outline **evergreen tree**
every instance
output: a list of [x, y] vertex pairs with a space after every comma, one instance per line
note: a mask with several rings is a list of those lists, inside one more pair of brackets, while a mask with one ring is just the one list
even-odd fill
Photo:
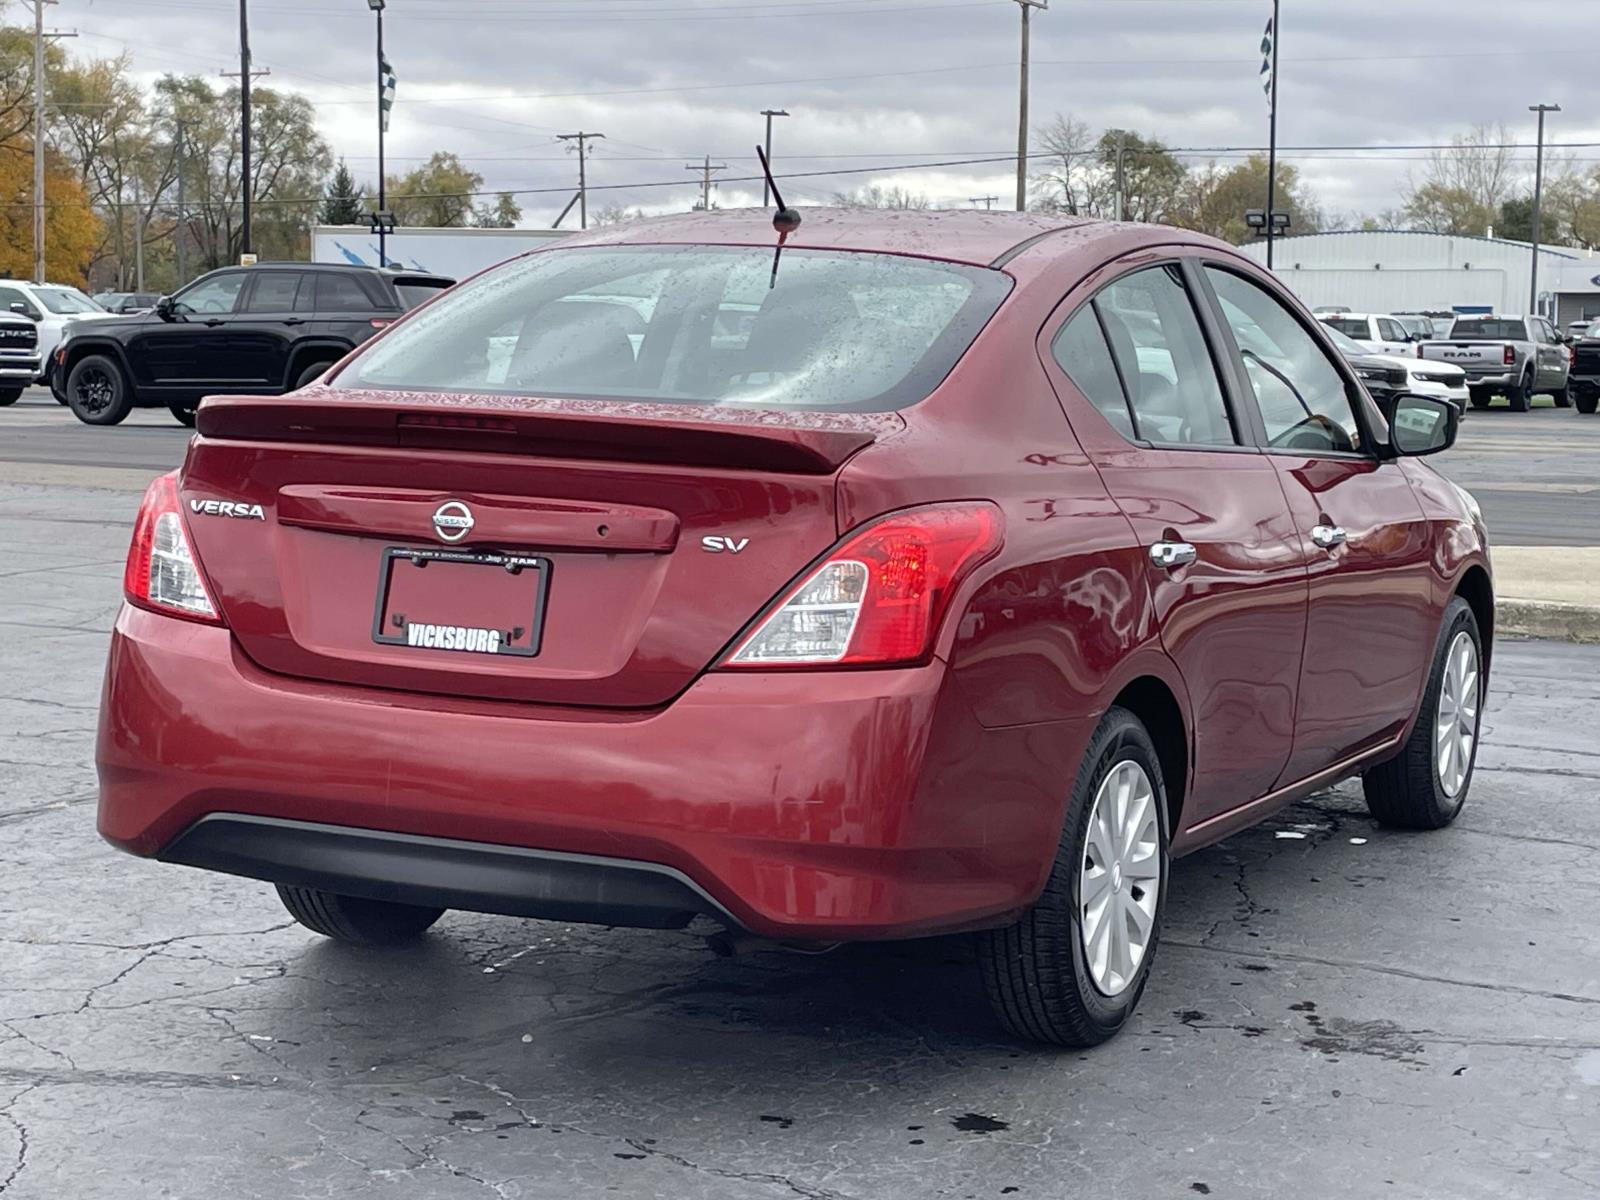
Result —
[[327, 186], [319, 217], [322, 224], [344, 226], [365, 224], [366, 215], [361, 195], [345, 162], [341, 159], [333, 176]]

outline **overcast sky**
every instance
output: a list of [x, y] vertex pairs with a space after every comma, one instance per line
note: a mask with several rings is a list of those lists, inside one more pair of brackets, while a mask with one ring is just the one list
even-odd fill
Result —
[[[590, 169], [591, 186], [674, 180], [672, 187], [595, 192], [594, 206], [614, 201], [661, 211], [688, 207], [699, 185], [684, 165], [708, 153], [733, 176], [753, 174], [764, 107], [794, 114], [777, 122], [775, 154], [780, 171], [871, 171], [823, 175], [786, 185], [792, 199], [810, 203], [863, 184], [900, 184], [946, 206], [984, 195], [1014, 196], [1014, 167], [1004, 163], [911, 170], [893, 164], [1015, 153], [1019, 7], [1010, 0], [388, 0], [385, 40], [400, 83], [388, 144], [391, 173], [411, 168], [438, 148], [456, 151], [496, 189], [555, 189], [519, 197], [528, 225], [547, 225], [575, 188], [576, 164], [552, 135], [581, 129], [602, 132]], [[1504, 121], [1532, 158], [1532, 102], [1562, 103], [1548, 135], [1552, 141], [1600, 143], [1600, 104], [1595, 103], [1596, 0], [1283, 0], [1279, 145], [1377, 147], [1439, 142], [1479, 121]], [[1268, 136], [1258, 48], [1271, 0], [1055, 0], [1033, 19], [1033, 125], [1068, 111], [1095, 126], [1123, 125], [1182, 148], [1261, 146]], [[366, 0], [250, 0], [252, 49], [271, 86], [303, 92], [317, 102], [323, 134], [361, 180], [375, 176], [374, 27]], [[82, 33], [69, 52], [104, 55], [126, 50], [139, 76], [238, 69], [238, 0], [62, 0], [48, 12], [54, 26]], [[1302, 169], [1329, 210], [1365, 213], [1393, 206], [1423, 151], [1289, 151], [1284, 156]], [[715, 197], [724, 207], [760, 200], [760, 187], [728, 182]], [[1572, 151], [1579, 159], [1600, 160], [1598, 146]]]

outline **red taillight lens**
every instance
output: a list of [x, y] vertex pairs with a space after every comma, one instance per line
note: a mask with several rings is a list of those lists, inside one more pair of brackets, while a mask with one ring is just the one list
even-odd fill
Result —
[[775, 603], [752, 632], [724, 659], [722, 666], [737, 668], [834, 665], [877, 666], [920, 661], [931, 653], [933, 640], [956, 589], [973, 569], [1000, 549], [1003, 530], [1003, 516], [993, 504], [938, 505], [904, 511], [879, 519], [846, 539], [821, 565]]
[[176, 471], [156, 478], [147, 490], [137, 518], [125, 568], [124, 589], [129, 603], [165, 614], [213, 624], [222, 623], [202, 579], [182, 517], [176, 486]]
[[370, 327], [376, 330], [381, 330], [386, 328], [393, 323], [393, 319], [385, 318], [374, 318], [369, 321]]
[[1507, 344], [1503, 351], [1503, 364], [1509, 366], [1515, 365], [1515, 348]]

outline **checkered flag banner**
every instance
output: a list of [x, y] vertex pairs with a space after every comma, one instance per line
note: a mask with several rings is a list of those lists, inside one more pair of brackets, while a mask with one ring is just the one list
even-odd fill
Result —
[[1269, 17], [1261, 43], [1261, 49], [1263, 60], [1260, 70], [1264, 93], [1267, 98], [1269, 112], [1271, 107], [1272, 81], [1272, 68], [1274, 36], [1273, 20]]
[[390, 116], [396, 93], [397, 76], [386, 58], [381, 61], [380, 68], [381, 85], [380, 98], [381, 120], [382, 129], [387, 132], [389, 128]]

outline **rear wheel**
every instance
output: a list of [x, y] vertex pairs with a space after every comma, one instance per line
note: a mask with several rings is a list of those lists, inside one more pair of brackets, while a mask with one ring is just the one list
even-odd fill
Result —
[[90, 355], [77, 362], [70, 371], [66, 388], [68, 405], [79, 420], [92, 425], [115, 425], [125, 419], [132, 407], [130, 390], [117, 362], [105, 356]]
[[441, 908], [415, 906], [353, 897], [317, 889], [279, 884], [276, 889], [282, 903], [295, 920], [312, 931], [343, 942], [368, 945], [393, 945], [415, 939], [436, 922], [445, 910]]
[[1471, 406], [1480, 409], [1486, 408], [1490, 405], [1492, 397], [1490, 392], [1481, 388], [1472, 388], [1469, 393]]
[[174, 404], [169, 406], [169, 410], [174, 419], [184, 426], [192, 428], [196, 423], [196, 410], [194, 406]]
[[1592, 393], [1578, 393], [1574, 395], [1574, 405], [1579, 413], [1590, 415], [1594, 414], [1600, 406], [1600, 394]]
[[4, 407], [13, 405], [21, 398], [24, 389], [7, 387], [5, 388], [0, 388], [0, 407]]
[[294, 386], [294, 390], [298, 390], [308, 386], [328, 370], [333, 364], [333, 360], [328, 360], [310, 365], [301, 372]]
[[979, 934], [979, 961], [989, 998], [998, 1018], [1012, 1034], [1028, 1040], [1068, 1046], [1092, 1046], [1113, 1037], [1133, 1013], [1148, 978], [1160, 932], [1167, 874], [1166, 797], [1159, 759], [1147, 730], [1130, 711], [1113, 707], [1105, 716], [1090, 742], [1077, 777], [1053, 867], [1038, 903], [1014, 925]]
[[1530, 410], [1533, 391], [1532, 380], [1531, 376], [1525, 375], [1517, 384], [1508, 389], [1507, 394], [1511, 410], [1515, 412], [1526, 412]]
[[1484, 686], [1481, 638], [1474, 612], [1463, 598], [1455, 597], [1446, 610], [1444, 626], [1414, 729], [1398, 756], [1367, 771], [1362, 779], [1369, 812], [1382, 824], [1397, 828], [1425, 830], [1442, 828], [1454, 820], [1466, 800], [1475, 763]]

